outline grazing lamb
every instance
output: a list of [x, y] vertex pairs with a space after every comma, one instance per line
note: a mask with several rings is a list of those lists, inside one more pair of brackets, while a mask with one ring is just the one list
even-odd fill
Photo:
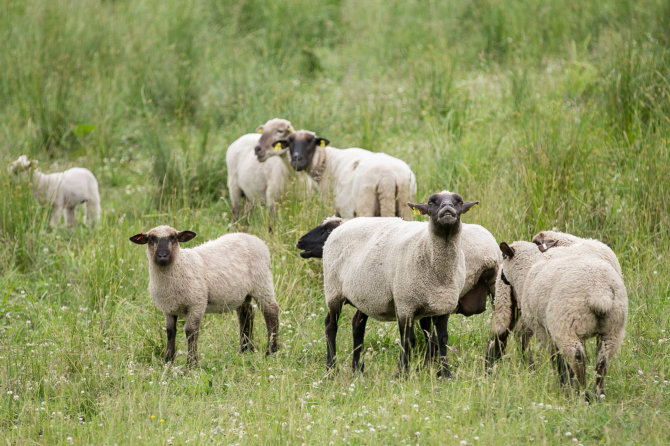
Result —
[[359, 148], [339, 149], [329, 146], [330, 142], [309, 131], [301, 130], [290, 134], [287, 138], [276, 140], [273, 145], [278, 151], [261, 149], [258, 159], [269, 159], [273, 156], [282, 156], [286, 151], [290, 151], [290, 164], [297, 171], [306, 170], [313, 179], [322, 186], [322, 191], [333, 191], [335, 196], [335, 205], [338, 215], [345, 218], [352, 218], [358, 216], [380, 216], [384, 217], [399, 216], [406, 219], [410, 218], [410, 210], [403, 204], [414, 199], [416, 192], [416, 182], [414, 174], [405, 162], [383, 153], [375, 153]]
[[[551, 350], [562, 384], [570, 382], [578, 388], [585, 388], [585, 350], [582, 341], [596, 335], [598, 339], [595, 392], [596, 397], [603, 395], [603, 387], [608, 365], [613, 355], [619, 350], [624, 336], [627, 314], [627, 293], [621, 277], [611, 264], [593, 255], [589, 256], [579, 252], [571, 253], [569, 248], [555, 248], [556, 252], [563, 249], [564, 255], [545, 256], [535, 243], [518, 241], [509, 246], [504, 241], [500, 246], [504, 258], [502, 267], [501, 280], [510, 285], [514, 296], [520, 309], [522, 326], [530, 331]], [[572, 379], [576, 373], [576, 383]]]
[[264, 314], [268, 339], [267, 354], [277, 351], [278, 345], [277, 333], [279, 308], [275, 301], [269, 251], [265, 243], [255, 236], [242, 233], [228, 234], [193, 248], [180, 248], [180, 243], [187, 242], [197, 235], [191, 231], [180, 231], [168, 226], [158, 226], [145, 233], [140, 233], [130, 237], [130, 241], [137, 244], [147, 244], [147, 255], [149, 262], [149, 290], [154, 303], [164, 314], [167, 332], [167, 344], [165, 363], [174, 361], [177, 316], [186, 317], [185, 329], [188, 345], [187, 364], [198, 364], [197, 343], [200, 324], [205, 313], [219, 313], [236, 309], [240, 328], [240, 348], [242, 352], [254, 349], [252, 341], [253, 329], [253, 311], [252, 298]]
[[[546, 259], [565, 255], [567, 247], [570, 255], [594, 256], [610, 264], [618, 274], [622, 276], [620, 264], [614, 252], [605, 244], [595, 239], [584, 239], [570, 234], [553, 231], [541, 231], [533, 237], [532, 242], [539, 246], [540, 251], [544, 253]], [[491, 338], [487, 352], [487, 368], [490, 370], [494, 362], [501, 357], [506, 347], [508, 336], [515, 326], [519, 310], [517, 303], [510, 286], [505, 284], [499, 277], [496, 286], [494, 309], [492, 319]], [[516, 332], [521, 337], [522, 351], [527, 360], [531, 362], [527, 350], [530, 335], [527, 329], [522, 328]]]
[[33, 195], [40, 203], [52, 206], [50, 221], [50, 226], [54, 226], [59, 222], [63, 210], [65, 207], [65, 219], [68, 226], [73, 227], [75, 223], [75, 207], [85, 202], [86, 220], [92, 228], [99, 219], [100, 211], [100, 199], [97, 180], [89, 170], [84, 168], [72, 168], [62, 172], [47, 174], [42, 173], [37, 167], [37, 161], [29, 160], [26, 155], [22, 155], [10, 165], [9, 172], [17, 173], [32, 170]]
[[[255, 155], [259, 148], [269, 144], [268, 140], [272, 141], [279, 138], [286, 138], [294, 131], [290, 122], [284, 119], [275, 118], [270, 120], [265, 124], [256, 128], [259, 133], [243, 135], [231, 144], [227, 150], [226, 155], [227, 173], [228, 171], [227, 185], [231, 199], [232, 217], [235, 221], [239, 216], [239, 209], [242, 197], [252, 200], [257, 199], [273, 211], [275, 202], [288, 186], [292, 170], [280, 158], [272, 158], [263, 163], [259, 162]], [[301, 175], [308, 189], [312, 187], [313, 183], [306, 175]]]
[[464, 255], [461, 246], [461, 227], [460, 216], [478, 202], [463, 202], [461, 195], [444, 191], [430, 195], [428, 203], [408, 204], [413, 208], [431, 216], [429, 222], [409, 222], [396, 218], [358, 218], [347, 221], [332, 231], [323, 248], [323, 263], [325, 296], [328, 312], [325, 322], [327, 345], [327, 368], [332, 370], [336, 349], [337, 326], [343, 303], [348, 303], [358, 309], [353, 321], [353, 336], [354, 344], [352, 365], [354, 370], [362, 370], [363, 366], [359, 364], [367, 316], [383, 321], [398, 320], [401, 348], [399, 365], [401, 374], [407, 370], [410, 350], [414, 343], [414, 319], [430, 318], [435, 330], [439, 353], [439, 376], [447, 376], [449, 372], [446, 357], [448, 316], [458, 308], [459, 298], [466, 276]]
[[545, 252], [554, 247], [570, 247], [574, 250], [578, 250], [586, 255], [593, 255], [611, 264], [620, 276], [622, 276], [622, 270], [619, 262], [614, 252], [607, 245], [596, 239], [585, 239], [566, 233], [546, 230], [540, 232], [533, 237], [532, 242], [541, 247], [541, 251]]

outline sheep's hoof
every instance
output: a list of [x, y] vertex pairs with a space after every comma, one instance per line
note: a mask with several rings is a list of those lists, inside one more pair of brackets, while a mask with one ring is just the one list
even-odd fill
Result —
[[451, 377], [451, 373], [449, 369], [447, 367], [446, 369], [442, 369], [437, 372], [437, 377], [440, 379], [450, 379]]

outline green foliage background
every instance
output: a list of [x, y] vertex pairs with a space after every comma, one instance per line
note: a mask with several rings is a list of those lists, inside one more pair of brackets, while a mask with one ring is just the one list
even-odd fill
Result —
[[[101, 187], [103, 218], [98, 228], [48, 228], [48, 210], [33, 202], [29, 185], [2, 174], [0, 182], [0, 435], [7, 444], [101, 443], [388, 444], [422, 443], [453, 444], [579, 443], [666, 444], [670, 434], [670, 394], [668, 382], [670, 176], [670, 3], [660, 0], [543, 1], [293, 0], [199, 1], [3, 0], [0, 26], [0, 162], [7, 164], [23, 153], [39, 160], [45, 172], [81, 165], [95, 172]], [[417, 175], [420, 199], [444, 187], [482, 203], [463, 220], [484, 225], [500, 240], [528, 239], [537, 231], [551, 227], [607, 242], [620, 257], [631, 304], [627, 337], [609, 372], [606, 400], [594, 405], [562, 393], [547, 359], [538, 348], [535, 370], [525, 368], [514, 344], [490, 377], [482, 371], [491, 310], [473, 318], [452, 317], [449, 326], [453, 380], [438, 381], [431, 370], [420, 370], [405, 380], [396, 380], [397, 326], [369, 321], [366, 339], [366, 374], [357, 377], [349, 372], [351, 308], [342, 317], [338, 349], [340, 369], [333, 377], [325, 374], [324, 310], [320, 262], [301, 260], [293, 246], [298, 237], [334, 211], [330, 202], [293, 190], [286, 194], [273, 221], [264, 209], [251, 208], [237, 225], [232, 224], [226, 186], [225, 150], [232, 141], [272, 117], [287, 117], [296, 127], [315, 130], [339, 147], [359, 146], [406, 159]], [[201, 368], [187, 371], [183, 351], [173, 367], [163, 368], [164, 320], [148, 298], [145, 251], [128, 243], [127, 236], [161, 223], [196, 231], [200, 242], [237, 229], [257, 234], [270, 245], [277, 298], [281, 307], [280, 352], [273, 358], [237, 353], [237, 321], [233, 315], [207, 315], [201, 334]], [[256, 338], [262, 351], [265, 328], [257, 315]], [[186, 350], [181, 330], [177, 346]]]

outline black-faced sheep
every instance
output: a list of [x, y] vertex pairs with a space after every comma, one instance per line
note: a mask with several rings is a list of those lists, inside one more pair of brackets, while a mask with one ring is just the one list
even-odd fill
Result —
[[336, 349], [337, 326], [343, 303], [348, 303], [358, 309], [353, 321], [354, 345], [352, 365], [354, 370], [363, 369], [359, 362], [367, 316], [383, 321], [398, 321], [401, 342], [400, 373], [407, 371], [410, 350], [414, 343], [414, 319], [430, 318], [435, 331], [439, 354], [439, 377], [449, 374], [446, 356], [448, 316], [457, 309], [466, 276], [464, 256], [461, 247], [461, 215], [478, 202], [464, 202], [458, 194], [443, 191], [431, 195], [427, 203], [409, 204], [430, 217], [430, 222], [409, 222], [396, 218], [355, 218], [344, 223], [332, 231], [323, 248], [324, 289], [328, 313], [325, 323], [327, 343], [327, 369], [333, 368]]
[[375, 153], [360, 148], [338, 149], [330, 146], [327, 139], [319, 137], [312, 132], [303, 129], [290, 134], [287, 138], [276, 140], [273, 146], [281, 150], [261, 150], [258, 158], [267, 160], [277, 156], [284, 157], [287, 163], [286, 152], [290, 155], [290, 164], [297, 171], [306, 171], [321, 187], [322, 192], [333, 192], [335, 197], [335, 207], [339, 217], [352, 218], [358, 216], [399, 216], [408, 220], [411, 214], [405, 203], [414, 199], [416, 192], [416, 182], [414, 174], [405, 162], [383, 153]]
[[26, 155], [22, 155], [9, 166], [10, 173], [18, 173], [22, 171], [32, 171], [33, 193], [34, 197], [41, 203], [53, 206], [49, 222], [52, 227], [56, 225], [61, 217], [64, 208], [66, 224], [71, 227], [75, 225], [75, 209], [77, 205], [85, 203], [86, 219], [92, 228], [99, 219], [100, 211], [100, 199], [97, 180], [91, 171], [84, 168], [72, 168], [62, 172], [47, 174], [42, 173], [37, 167], [37, 162], [29, 160]]
[[185, 329], [188, 345], [187, 363], [194, 364], [198, 363], [197, 343], [200, 324], [205, 313], [216, 313], [237, 310], [240, 329], [240, 348], [242, 352], [253, 349], [252, 339], [253, 331], [253, 310], [251, 299], [255, 301], [264, 315], [268, 339], [267, 354], [275, 352], [278, 347], [277, 331], [279, 309], [274, 297], [269, 251], [265, 243], [255, 236], [243, 233], [228, 234], [193, 248], [180, 248], [180, 243], [190, 241], [196, 234], [191, 231], [180, 231], [168, 226], [158, 226], [145, 233], [139, 233], [129, 238], [135, 244], [147, 244], [147, 253], [149, 268], [149, 290], [154, 303], [164, 313], [167, 332], [166, 362], [173, 362], [175, 353], [176, 323], [179, 316], [186, 318]]

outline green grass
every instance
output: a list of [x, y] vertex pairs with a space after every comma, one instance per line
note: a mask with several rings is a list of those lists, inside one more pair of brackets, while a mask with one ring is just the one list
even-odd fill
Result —
[[[103, 217], [97, 229], [48, 227], [48, 210], [37, 205], [28, 186], [0, 173], [0, 437], [6, 444], [176, 444], [197, 443], [284, 444], [518, 444], [649, 444], [666, 444], [670, 434], [669, 334], [670, 122], [670, 8], [664, 0], [582, 2], [477, 0], [461, 2], [417, 1], [201, 1], [184, 4], [154, 1], [5, 1], [0, 21], [0, 163], [5, 165], [23, 153], [38, 159], [46, 172], [79, 165], [95, 172], [101, 187]], [[502, 242], [525, 238], [551, 227], [608, 242], [621, 260], [630, 306], [626, 339], [606, 379], [607, 399], [593, 406], [562, 392], [548, 359], [535, 343], [536, 369], [527, 370], [514, 343], [490, 377], [482, 371], [491, 311], [471, 318], [452, 317], [449, 326], [453, 379], [439, 382], [433, 370], [421, 370], [396, 380], [397, 325], [368, 321], [364, 375], [350, 373], [352, 308], [346, 307], [340, 323], [338, 373], [325, 375], [324, 305], [320, 262], [302, 260], [293, 246], [298, 237], [334, 211], [331, 203], [293, 189], [282, 198], [270, 234], [268, 212], [255, 207], [233, 226], [225, 183], [225, 149], [236, 138], [272, 117], [287, 117], [296, 127], [315, 130], [339, 147], [359, 146], [405, 159], [417, 174], [419, 200], [444, 187], [482, 203], [463, 220], [484, 225]], [[259, 235], [271, 248], [276, 295], [281, 308], [280, 352], [273, 357], [238, 353], [236, 316], [206, 315], [200, 337], [201, 368], [185, 369], [185, 339], [180, 325], [175, 366], [163, 367], [164, 319], [148, 298], [145, 250], [131, 244], [127, 237], [161, 223], [196, 231], [200, 242], [237, 229]], [[264, 347], [265, 326], [257, 313], [254, 333], [261, 351]], [[589, 379], [593, 382], [594, 345], [589, 343]]]

